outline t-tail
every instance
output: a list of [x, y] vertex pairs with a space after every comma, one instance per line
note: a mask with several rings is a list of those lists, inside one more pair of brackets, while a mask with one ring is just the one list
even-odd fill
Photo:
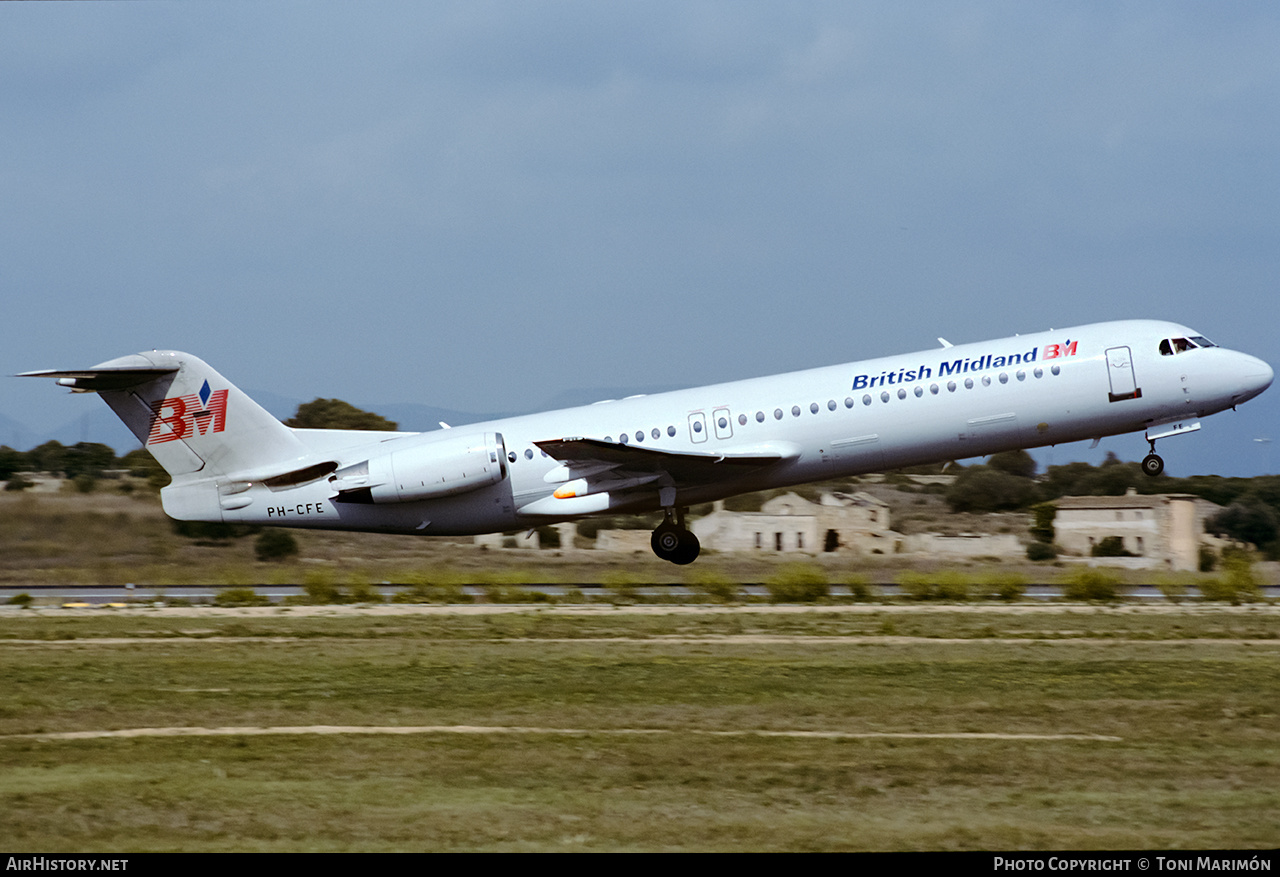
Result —
[[229, 479], [270, 478], [306, 465], [312, 453], [296, 434], [197, 356], [175, 351], [153, 351], [121, 357], [84, 370], [26, 372], [24, 376], [53, 378], [74, 392], [97, 392], [174, 480], [164, 492], [165, 511], [175, 518], [197, 520], [222, 519], [215, 500], [210, 509], [189, 507], [182, 489], [185, 482]]

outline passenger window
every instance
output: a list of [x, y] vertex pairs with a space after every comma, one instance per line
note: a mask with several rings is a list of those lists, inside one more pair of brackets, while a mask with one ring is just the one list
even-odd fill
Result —
[[783, 412], [781, 408], [776, 408], [774, 414], [775, 420], [781, 420], [783, 416]]
[[835, 400], [829, 400], [827, 407], [831, 411], [835, 411], [837, 408], [837, 404]]
[[792, 416], [799, 417], [801, 413], [800, 406], [796, 405], [791, 408]]
[[885, 403], [889, 402], [890, 396], [887, 391], [883, 391], [880, 395], [881, 401]]
[[939, 388], [938, 384], [934, 383], [930, 385], [930, 393], [936, 396], [939, 392]]
[[749, 420], [745, 414], [740, 414], [738, 418], [739, 424], [745, 426]]
[[972, 378], [965, 378], [964, 384], [966, 389], [971, 389], [975, 386]]
[[863, 396], [862, 400], [864, 405], [867, 406], [871, 405], [872, 401], [872, 397], [868, 394]]
[[757, 422], [763, 423], [765, 419], [765, 415], [763, 411], [757, 411], [756, 418]]
[[917, 385], [914, 389], [914, 393], [917, 398], [922, 397], [923, 393], [923, 387]]
[[957, 386], [954, 381], [949, 381], [947, 384], [947, 388], [949, 392], [955, 392]]
[[819, 405], [815, 402], [810, 404], [810, 410], [812, 414], [817, 414], [819, 410]]
[[906, 398], [907, 394], [905, 390], [900, 388], [897, 392], [897, 397], [901, 400]]
[[853, 397], [847, 397], [844, 401], [845, 407], [850, 409], [855, 405]]

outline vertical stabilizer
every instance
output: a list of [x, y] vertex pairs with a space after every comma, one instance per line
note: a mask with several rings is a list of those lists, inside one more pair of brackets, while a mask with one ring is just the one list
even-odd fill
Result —
[[58, 378], [59, 383], [79, 392], [98, 392], [146, 448], [175, 480], [183, 476], [215, 478], [292, 464], [309, 453], [292, 431], [198, 357], [177, 351], [152, 351], [123, 357], [84, 370], [31, 372], [26, 375]]

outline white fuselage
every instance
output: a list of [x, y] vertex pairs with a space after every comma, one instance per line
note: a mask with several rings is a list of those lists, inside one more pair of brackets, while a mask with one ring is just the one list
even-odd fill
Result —
[[673, 453], [732, 456], [767, 451], [779, 455], [777, 463], [709, 483], [675, 484], [675, 505], [687, 506], [754, 490], [1130, 432], [1195, 420], [1231, 407], [1262, 392], [1272, 381], [1271, 367], [1252, 356], [1210, 345], [1162, 355], [1160, 343], [1197, 334], [1178, 324], [1146, 320], [1103, 323], [615, 401], [416, 434], [374, 434], [345, 431], [299, 430], [297, 435], [314, 456], [346, 467], [385, 449], [428, 445], [461, 434], [500, 433], [505, 461], [505, 476], [490, 485], [438, 499], [380, 504], [335, 502], [331, 484], [323, 479], [282, 489], [255, 484], [245, 490], [244, 504], [220, 511], [223, 520], [307, 527], [456, 535], [518, 529], [592, 513], [653, 511], [664, 505], [656, 484], [558, 500], [554, 493], [565, 478], [563, 466], [534, 443], [567, 437], [595, 439]]

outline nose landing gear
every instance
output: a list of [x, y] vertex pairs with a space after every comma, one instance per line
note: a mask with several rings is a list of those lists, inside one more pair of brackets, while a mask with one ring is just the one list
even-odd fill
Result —
[[684, 509], [667, 508], [664, 512], [664, 520], [653, 532], [651, 539], [651, 546], [655, 554], [660, 558], [679, 565], [685, 565], [693, 562], [700, 554], [700, 544], [695, 534], [684, 525]]

